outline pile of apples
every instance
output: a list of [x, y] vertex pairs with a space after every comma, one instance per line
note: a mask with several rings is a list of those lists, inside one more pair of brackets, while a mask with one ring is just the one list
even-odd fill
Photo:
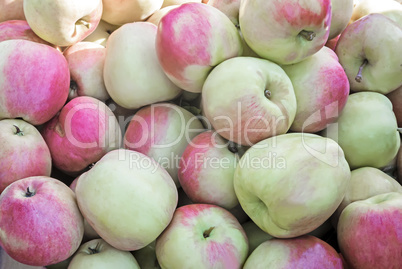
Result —
[[167, 268], [171, 269], [194, 268], [370, 268], [381, 269], [402, 268], [402, 157], [400, 129], [402, 123], [402, 5], [400, 0], [140, 0], [0, 0], [0, 268], [86, 268]]

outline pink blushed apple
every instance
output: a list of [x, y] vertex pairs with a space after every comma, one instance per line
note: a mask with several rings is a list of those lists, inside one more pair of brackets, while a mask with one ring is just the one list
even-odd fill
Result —
[[0, 93], [2, 97], [0, 100], [0, 119], [9, 118], [21, 118], [34, 125], [39, 125], [44, 123], [51, 119], [62, 107], [67, 99], [70, 81], [70, 76], [67, 61], [59, 51], [49, 46], [31, 41], [17, 39], [19, 40], [8, 40], [0, 42]]
[[0, 24], [0, 42], [3, 41], [11, 39], [23, 39], [32, 41], [48, 45], [52, 45], [46, 41], [45, 41], [35, 34], [30, 27], [28, 23], [24, 20], [8, 20], [10, 21], [5, 21], [1, 23]]
[[28, 177], [17, 181], [8, 186], [0, 196], [0, 241], [2, 246], [9, 255], [15, 260], [28, 265], [39, 266], [44, 266], [60, 262], [71, 256], [78, 248], [83, 237], [83, 219], [76, 202], [74, 193], [68, 186], [54, 178], [42, 176]]
[[23, 9], [23, 0], [0, 0], [0, 11], [1, 9], [0, 18], [0, 22], [8, 21], [9, 20], [25, 20], [25, 17]]

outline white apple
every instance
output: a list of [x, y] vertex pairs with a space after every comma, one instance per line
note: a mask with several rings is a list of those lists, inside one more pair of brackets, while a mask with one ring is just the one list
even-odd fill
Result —
[[350, 23], [351, 23], [369, 14], [375, 13], [379, 13], [386, 16], [397, 23], [398, 25], [402, 25], [402, 4], [394, 0], [384, 0], [380, 1], [374, 0], [359, 0], [353, 9], [352, 15], [350, 19]]
[[121, 106], [130, 109], [136, 109], [154, 103], [173, 99], [180, 94], [181, 89], [171, 82], [164, 73], [158, 61], [155, 48], [155, 40], [157, 32], [157, 27], [151, 23], [145, 22], [138, 22], [134, 23], [128, 23], [120, 27], [112, 33], [107, 42], [107, 49], [104, 67], [104, 79], [107, 91], [113, 100]]
[[330, 31], [328, 39], [332, 39], [341, 34], [343, 30], [347, 27], [354, 11], [354, 0], [331, 0], [331, 7], [332, 5], [331, 12], [331, 18]]
[[102, 239], [94, 239], [81, 245], [80, 247], [74, 255], [68, 266], [68, 269], [79, 269], [83, 268], [88, 269], [108, 269], [112, 268], [127, 269], [141, 269], [134, 257], [129, 251], [125, 251], [117, 249], [110, 245]]
[[208, 1], [207, 5], [210, 5], [218, 9], [224, 13], [236, 26], [239, 26], [239, 12], [241, 0], [212, 0]]
[[146, 246], [138, 250], [132, 252], [138, 263], [140, 267], [140, 268], [153, 269], [159, 269], [161, 268], [157, 259], [156, 254], [155, 245], [156, 241], [152, 242]]
[[339, 62], [344, 68], [349, 80], [351, 91], [355, 92], [362, 91], [373, 91], [386, 94], [396, 89], [402, 85], [402, 54], [399, 46], [402, 42], [402, 29], [392, 20], [381, 14], [374, 13], [363, 17], [349, 25], [342, 33], [337, 43], [335, 51], [339, 58]]
[[264, 58], [283, 65], [287, 64], [296, 63], [313, 54], [323, 47], [328, 38], [329, 34], [331, 19], [331, 0], [312, 0], [308, 1], [288, 0], [242, 0], [240, 6], [239, 17], [240, 27], [244, 38], [246, 42], [254, 52]]
[[241, 268], [248, 255], [248, 241], [245, 233], [242, 227], [235, 217], [225, 209], [214, 205], [206, 204], [190, 204], [176, 209], [172, 220], [169, 225], [157, 239], [155, 248], [157, 257], [161, 268], [226, 268], [228, 269]]
[[106, 47], [107, 41], [107, 40], [112, 32], [120, 27], [119, 25], [113, 25], [108, 23], [101, 19], [95, 30], [82, 40], [83, 41], [87, 41], [95, 43], [103, 46]]
[[251, 57], [236, 57], [231, 59], [224, 61], [211, 71], [204, 84], [202, 90], [202, 111], [213, 127], [220, 135], [226, 139], [241, 145], [246, 145], [250, 146], [262, 140], [272, 136], [286, 133], [289, 129], [294, 119], [296, 112], [296, 99], [293, 86], [291, 81], [283, 69], [276, 64], [267, 60]]
[[158, 164], [152, 159], [141, 153], [123, 149], [118, 149], [108, 153], [89, 170], [79, 177], [75, 190], [79, 207], [84, 217], [102, 239], [117, 249], [128, 251], [137, 250], [149, 244], [158, 237], [171, 221], [178, 200], [177, 188], [169, 174]]
[[84, 1], [76, 0], [55, 0], [24, 0], [23, 6], [26, 19], [31, 28], [38, 36], [52, 44], [59, 46], [69, 46], [83, 40], [86, 37], [95, 30], [101, 18], [102, 12], [102, 0], [88, 0]]

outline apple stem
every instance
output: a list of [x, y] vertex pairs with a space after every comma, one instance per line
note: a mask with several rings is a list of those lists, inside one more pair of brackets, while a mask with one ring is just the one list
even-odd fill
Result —
[[16, 133], [15, 134], [19, 136], [23, 136], [24, 134], [21, 130], [17, 125], [13, 125], [16, 129]]
[[90, 252], [90, 254], [95, 254], [99, 253], [99, 246], [100, 246], [99, 242], [98, 242], [95, 247], [95, 248], [88, 247], [88, 248]]
[[35, 195], [35, 192], [31, 192], [29, 189], [29, 188], [28, 186], [25, 194], [25, 197], [31, 197]]
[[89, 29], [90, 27], [90, 23], [89, 23], [86, 21], [82, 19], [80, 19], [75, 23], [78, 24], [83, 25]]
[[213, 226], [208, 229], [209, 230], [204, 231], [203, 236], [204, 238], [208, 238], [210, 235], [210, 234], [214, 228]]
[[309, 31], [303, 30], [298, 34], [300, 35], [308, 41], [312, 41], [316, 35], [313, 31]]
[[238, 152], [238, 149], [235, 143], [231, 141], [229, 141], [228, 146], [229, 151], [235, 154], [239, 153]]
[[267, 99], [270, 99], [272, 93], [267, 89], [265, 89], [264, 94]]
[[398, 130], [402, 135], [402, 128], [397, 128], [397, 132]]
[[365, 59], [359, 68], [358, 73], [355, 78], [356, 81], [360, 83], [362, 80], [362, 71], [363, 69], [368, 63], [367, 59]]

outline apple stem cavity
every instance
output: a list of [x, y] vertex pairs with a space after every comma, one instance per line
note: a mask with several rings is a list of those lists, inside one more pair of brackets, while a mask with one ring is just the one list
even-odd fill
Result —
[[24, 136], [24, 134], [22, 130], [16, 125], [12, 125], [16, 128], [16, 130], [15, 134], [19, 136]]
[[268, 99], [270, 99], [272, 93], [270, 93], [272, 92], [267, 89], [265, 89], [264, 94], [264, 96]]
[[100, 245], [99, 242], [98, 242], [95, 247], [95, 248], [88, 247], [88, 249], [91, 255], [94, 254], [96, 254], [100, 252], [99, 249]]
[[89, 24], [88, 22], [81, 18], [82, 19], [79, 19], [76, 23], [76, 25], [82, 25], [88, 28], [89, 29], [91, 25], [90, 26], [90, 22]]
[[362, 71], [363, 69], [368, 63], [367, 59], [365, 59], [359, 68], [358, 72], [355, 78], [356, 81], [360, 83], [362, 80]]
[[212, 231], [215, 227], [214, 226], [210, 227], [207, 231], [206, 229], [203, 233], [203, 237], [205, 238], [208, 238], [210, 235]]
[[308, 41], [312, 41], [316, 35], [313, 31], [309, 31], [303, 30], [298, 34]]
[[70, 80], [70, 92], [77, 92], [78, 90], [78, 85], [74, 80]]
[[228, 150], [233, 153], [236, 154], [238, 153], [238, 149], [235, 143], [231, 141], [229, 141], [228, 146]]
[[33, 197], [35, 194], [34, 190], [33, 192], [31, 192], [28, 186], [27, 189], [25, 193], [25, 197]]

